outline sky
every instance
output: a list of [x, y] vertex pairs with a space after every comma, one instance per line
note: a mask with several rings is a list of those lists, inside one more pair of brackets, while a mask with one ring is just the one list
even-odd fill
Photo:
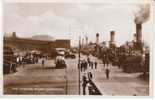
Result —
[[[115, 31], [115, 40], [118, 45], [125, 43], [126, 41], [130, 41], [133, 39], [133, 35], [135, 32], [135, 22], [134, 24], [135, 13], [139, 11], [139, 8], [140, 4], [136, 3], [96, 3], [90, 2], [82, 3], [70, 2], [72, 3], [62, 2], [61, 3], [55, 2], [41, 2], [43, 3], [35, 2], [32, 3], [28, 2], [5, 2], [4, 5], [4, 32], [8, 33], [15, 32], [16, 32], [17, 36], [22, 37], [31, 37], [31, 36], [40, 34], [49, 35], [57, 39], [71, 39], [71, 45], [76, 46], [74, 45], [78, 45], [79, 37], [83, 38], [87, 35], [89, 41], [95, 42], [95, 37], [96, 33], [99, 33], [100, 37], [100, 42], [105, 41], [109, 41], [110, 37], [110, 31]], [[149, 44], [151, 44], [152, 36], [152, 32], [153, 28], [152, 23], [152, 16], [150, 16], [149, 20], [144, 23], [143, 24], [142, 37], [145, 42]]]

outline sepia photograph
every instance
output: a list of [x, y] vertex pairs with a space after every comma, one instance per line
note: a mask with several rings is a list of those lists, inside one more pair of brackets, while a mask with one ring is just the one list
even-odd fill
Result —
[[83, 96], [134, 96], [152, 96], [152, 72], [153, 74], [152, 65], [153, 23], [152, 0], [99, 0], [95, 1], [89, 0], [81, 0], [77, 1], [71, 0], [57, 0], [3, 0], [3, 66], [3, 95], [63, 95], [68, 96], [72, 95]]

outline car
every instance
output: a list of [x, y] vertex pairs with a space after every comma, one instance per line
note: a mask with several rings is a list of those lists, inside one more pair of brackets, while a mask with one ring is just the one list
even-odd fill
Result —
[[23, 62], [27, 64], [34, 64], [34, 60], [31, 58], [23, 58]]
[[9, 74], [10, 72], [14, 72], [13, 73], [17, 71], [16, 68], [17, 68], [17, 64], [14, 62], [9, 61], [5, 60], [3, 64], [4, 68], [3, 69], [3, 74]]
[[67, 67], [64, 59], [64, 56], [60, 55], [58, 57], [57, 55], [55, 62], [56, 68], [66, 68]]
[[75, 54], [70, 54], [70, 56], [73, 60], [74, 59], [76, 58]]
[[68, 52], [65, 54], [65, 58], [70, 58], [75, 59], [76, 58], [75, 54], [71, 53], [72, 52]]
[[12, 48], [8, 46], [4, 46], [3, 57], [3, 74], [9, 74], [11, 72], [16, 72], [16, 68], [17, 66], [16, 61], [16, 57], [14, 55], [13, 49]]
[[56, 62], [56, 68], [66, 68], [67, 67], [65, 61], [60, 61]]
[[11, 64], [7, 62], [4, 61], [3, 66], [3, 74], [9, 74], [11, 69]]

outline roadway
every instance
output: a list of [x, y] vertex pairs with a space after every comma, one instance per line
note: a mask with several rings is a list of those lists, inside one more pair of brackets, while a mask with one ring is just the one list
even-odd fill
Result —
[[[45, 63], [45, 67], [41, 66], [41, 62], [40, 60], [38, 64], [32, 64], [18, 67], [18, 72], [6, 75], [4, 75], [4, 94], [31, 94], [52, 95], [79, 95], [79, 87], [78, 66], [78, 57], [75, 58], [77, 59], [66, 59], [67, 68], [65, 69], [54, 69], [54, 61], [52, 60], [47, 60]], [[113, 96], [111, 95], [120, 96], [133, 96], [131, 95], [145, 96], [149, 95], [149, 83], [141, 80], [136, 77], [140, 74], [139, 73], [135, 73], [131, 74], [125, 73], [120, 69], [115, 66], [110, 65], [110, 79], [106, 79], [105, 74], [105, 69], [101, 61], [95, 57], [91, 56], [91, 60], [93, 61], [97, 61], [98, 65], [97, 69], [91, 69], [89, 68], [87, 69], [93, 73], [93, 81], [100, 91], [101, 91], [102, 95], [108, 95]], [[81, 55], [81, 59], [86, 59], [86, 56]], [[82, 89], [80, 86], [81, 90], [81, 94], [80, 95], [82, 95]], [[88, 96], [88, 90], [86, 90], [87, 94]], [[82, 72], [81, 75], [83, 74]]]

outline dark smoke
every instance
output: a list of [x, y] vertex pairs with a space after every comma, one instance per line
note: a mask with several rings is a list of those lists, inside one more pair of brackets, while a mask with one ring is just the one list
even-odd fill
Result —
[[150, 13], [150, 5], [148, 4], [144, 4], [146, 5], [140, 5], [140, 11], [138, 11], [135, 15], [135, 23], [137, 24], [141, 24], [145, 22], [149, 19]]

